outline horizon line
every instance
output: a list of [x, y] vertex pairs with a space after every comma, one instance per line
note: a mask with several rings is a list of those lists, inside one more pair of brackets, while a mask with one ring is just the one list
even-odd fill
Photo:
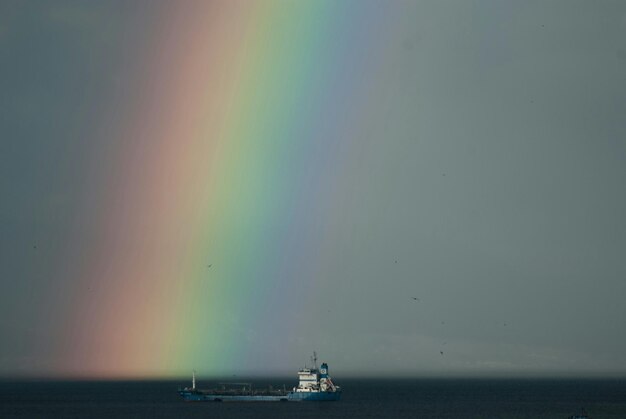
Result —
[[[345, 374], [334, 376], [336, 380], [377, 380], [384, 379], [407, 380], [581, 380], [626, 379], [626, 372], [617, 372], [613, 373], [566, 373], [552, 374], [530, 373], [525, 374], [503, 373], [477, 374], [371, 374], [365, 375]], [[126, 375], [55, 375], [51, 374], [45, 375], [0, 375], [0, 382], [15, 381], [53, 381], [76, 382], [117, 381], [189, 381], [192, 375]], [[209, 381], [235, 379], [239, 380], [244, 379], [256, 380], [269, 379], [297, 379], [294, 374], [257, 374], [211, 375], [200, 375], [200, 381]]]

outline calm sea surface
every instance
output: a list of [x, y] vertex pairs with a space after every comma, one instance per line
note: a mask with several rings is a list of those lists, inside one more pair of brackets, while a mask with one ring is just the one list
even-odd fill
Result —
[[[305, 402], [299, 403], [186, 403], [175, 393], [179, 385], [189, 385], [182, 381], [45, 382], [0, 382], [0, 418], [262, 418], [427, 418], [566, 418], [584, 407], [592, 419], [612, 418], [626, 419], [626, 380], [412, 380], [335, 380], [345, 389], [341, 401], [322, 403]], [[293, 384], [292, 380], [264, 380], [263, 384]]]

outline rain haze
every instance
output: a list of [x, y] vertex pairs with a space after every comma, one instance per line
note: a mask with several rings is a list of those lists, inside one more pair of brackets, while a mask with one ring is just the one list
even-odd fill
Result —
[[315, 350], [341, 376], [597, 376], [626, 374], [626, 304], [626, 3], [622, 1], [458, 1], [322, 2], [1, 2], [0, 14], [0, 376], [103, 377], [179, 376], [195, 368], [206, 374], [291, 374]]

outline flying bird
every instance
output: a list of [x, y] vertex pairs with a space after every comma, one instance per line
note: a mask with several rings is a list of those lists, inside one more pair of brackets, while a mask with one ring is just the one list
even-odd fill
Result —
[[420, 299], [416, 297], [412, 297], [412, 299], [416, 301], [420, 301]]

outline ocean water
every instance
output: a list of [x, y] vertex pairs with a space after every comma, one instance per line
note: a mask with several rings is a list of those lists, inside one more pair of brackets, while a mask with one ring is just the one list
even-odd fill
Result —
[[[75, 382], [35, 381], [0, 382], [0, 418], [134, 418], [138, 419], [149, 418], [325, 418], [503, 418], [564, 419], [584, 408], [592, 419], [626, 419], [626, 379], [586, 380], [542, 380], [406, 379], [396, 380], [358, 379], [337, 380], [344, 390], [341, 401], [322, 403], [307, 402], [297, 403], [235, 403], [183, 402], [176, 393], [177, 387], [190, 384], [185, 381], [121, 381]], [[293, 385], [293, 380], [285, 379], [254, 380], [255, 385], [268, 384], [277, 385], [282, 384]]]

